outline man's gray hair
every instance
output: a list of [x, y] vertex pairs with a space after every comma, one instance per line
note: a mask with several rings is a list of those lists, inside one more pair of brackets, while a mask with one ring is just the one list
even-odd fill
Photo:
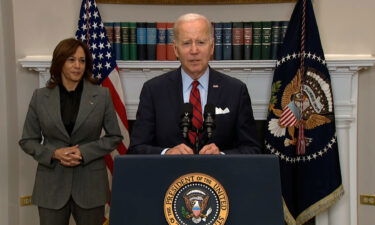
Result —
[[212, 26], [211, 22], [204, 16], [200, 14], [194, 13], [190, 13], [182, 15], [175, 21], [173, 29], [174, 35], [174, 39], [177, 40], [179, 35], [178, 31], [178, 27], [181, 23], [186, 22], [188, 22], [198, 20], [204, 20], [206, 23], [208, 28], [208, 32], [211, 42], [212, 40], [212, 34], [213, 36]]

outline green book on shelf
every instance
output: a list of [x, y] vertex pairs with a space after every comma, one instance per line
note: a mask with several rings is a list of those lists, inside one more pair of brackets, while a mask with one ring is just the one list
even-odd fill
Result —
[[271, 59], [276, 59], [277, 57], [277, 52], [281, 42], [281, 36], [280, 38], [281, 32], [280, 22], [278, 21], [272, 21], [271, 42]]
[[261, 44], [262, 26], [262, 22], [253, 22], [253, 41], [252, 58], [253, 60], [257, 60], [261, 59]]
[[136, 22], [129, 22], [129, 50], [130, 60], [137, 60], [137, 45], [136, 26]]
[[270, 22], [262, 22], [262, 36], [261, 41], [262, 39], [261, 50], [261, 59], [265, 60], [270, 59], [271, 59], [271, 31], [272, 23]]
[[129, 23], [125, 22], [121, 22], [121, 40], [122, 52], [121, 59], [124, 60], [130, 60], [130, 54], [129, 37], [129, 33], [130, 35], [129, 28]]

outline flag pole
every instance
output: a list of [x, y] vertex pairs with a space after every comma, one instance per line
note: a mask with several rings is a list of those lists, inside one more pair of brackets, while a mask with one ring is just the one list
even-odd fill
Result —
[[86, 21], [86, 44], [88, 47], [89, 49], [90, 47], [90, 40], [89, 42], [90, 33], [89, 35], [90, 29], [89, 13], [89, 0], [86, 0], [85, 4], [86, 8], [85, 14], [88, 19]]
[[301, 34], [301, 40], [300, 61], [300, 67], [298, 73], [298, 78], [300, 90], [299, 89], [299, 94], [300, 98], [298, 102], [300, 104], [298, 104], [300, 112], [301, 117], [300, 115], [298, 126], [298, 132], [297, 151], [297, 155], [304, 155], [306, 151], [306, 145], [304, 133], [303, 114], [303, 105], [304, 101], [303, 92], [303, 88], [305, 72], [306, 72], [305, 67], [304, 60], [305, 62], [305, 52], [306, 30], [306, 0], [303, 0], [302, 13]]

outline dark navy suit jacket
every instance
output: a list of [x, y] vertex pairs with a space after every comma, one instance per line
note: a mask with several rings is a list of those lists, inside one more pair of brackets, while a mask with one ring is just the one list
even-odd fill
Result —
[[[186, 143], [183, 138], [179, 125], [181, 118], [181, 110], [184, 103], [183, 98], [181, 68], [176, 70], [169, 72], [145, 82], [140, 95], [140, 102], [138, 108], [136, 119], [132, 132], [129, 153], [134, 154], [160, 154], [164, 148], [171, 148], [182, 143]], [[260, 153], [260, 146], [256, 137], [256, 132], [255, 123], [252, 110], [250, 97], [246, 86], [243, 82], [214, 70], [210, 68], [209, 73], [209, 84], [207, 100], [207, 104], [211, 104], [222, 109], [228, 108], [230, 113], [222, 114], [217, 114], [215, 118], [216, 127], [213, 137], [210, 142], [216, 144], [223, 153], [228, 154], [251, 154]]]

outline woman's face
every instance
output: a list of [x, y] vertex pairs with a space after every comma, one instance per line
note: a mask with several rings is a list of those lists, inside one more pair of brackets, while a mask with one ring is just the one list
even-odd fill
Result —
[[86, 63], [85, 54], [83, 49], [80, 45], [76, 50], [76, 52], [71, 56], [67, 58], [63, 66], [62, 70], [61, 79], [62, 77], [62, 82], [65, 87], [78, 84], [82, 78], [85, 70]]

